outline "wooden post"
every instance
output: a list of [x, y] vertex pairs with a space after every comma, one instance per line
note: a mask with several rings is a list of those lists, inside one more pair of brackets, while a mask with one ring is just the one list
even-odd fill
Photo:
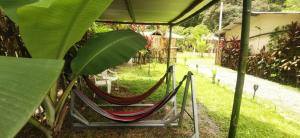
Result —
[[232, 111], [231, 118], [230, 126], [228, 136], [230, 138], [234, 138], [236, 134], [236, 130], [237, 128], [240, 110], [240, 108], [242, 97], [244, 82], [245, 75], [248, 56], [249, 35], [250, 27], [251, 6], [251, 0], [243, 0], [243, 9], [242, 22], [241, 41], [240, 45], [241, 45], [239, 60], [239, 63], [238, 72], [236, 85]]

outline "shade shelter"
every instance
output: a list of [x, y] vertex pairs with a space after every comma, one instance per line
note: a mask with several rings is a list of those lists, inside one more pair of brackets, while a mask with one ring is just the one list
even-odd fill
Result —
[[[128, 24], [163, 25], [167, 25], [170, 27], [169, 31], [172, 32], [172, 26], [182, 23], [208, 8], [220, 0], [176, 0], [176, 2], [173, 0], [150, 0], [152, 1], [144, 0], [114, 0], [108, 8], [96, 22], [111, 23]], [[169, 46], [168, 51], [167, 67], [169, 67], [170, 52], [170, 48]], [[169, 33], [169, 38], [172, 38], [172, 33]]]
[[[220, 0], [114, 0], [112, 3], [104, 13], [97, 21], [98, 22], [108, 23], [131, 24], [137, 24], [160, 25], [169, 25], [169, 44], [171, 40], [172, 36], [172, 26], [177, 25], [184, 22], [213, 5], [217, 3]], [[230, 126], [229, 137], [235, 137], [235, 134], [239, 115], [241, 99], [242, 95], [244, 79], [246, 67], [248, 49], [249, 27], [250, 14], [251, 4], [251, 0], [243, 0], [243, 17], [242, 21], [241, 44], [241, 49], [239, 61], [238, 76], [232, 112], [231, 122]], [[168, 48], [167, 69], [170, 65], [170, 44]], [[167, 77], [167, 83], [169, 79], [171, 77]]]

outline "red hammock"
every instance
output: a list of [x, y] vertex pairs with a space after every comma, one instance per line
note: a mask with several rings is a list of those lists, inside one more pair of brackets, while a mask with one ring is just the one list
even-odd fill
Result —
[[104, 100], [110, 103], [120, 105], [128, 105], [137, 103], [143, 100], [149, 96], [159, 88], [159, 87], [164, 81], [168, 73], [169, 72], [165, 73], [163, 77], [153, 86], [144, 93], [140, 95], [129, 97], [121, 97], [115, 96], [108, 94], [100, 89], [96, 86], [95, 85], [91, 80], [89, 80], [87, 76], [83, 76], [83, 77], [86, 82], [86, 83], [91, 90], [98, 96]]
[[125, 112], [127, 111], [121, 112], [108, 111], [104, 109], [103, 109], [100, 107], [81, 92], [77, 90], [74, 90], [74, 92], [81, 100], [95, 111], [100, 114], [109, 119], [114, 121], [126, 123], [135, 122], [147, 117], [156, 111], [157, 111], [162, 107], [168, 103], [178, 92], [179, 89], [186, 78], [188, 76], [184, 76], [183, 80], [182, 80], [179, 84], [173, 91], [169, 93], [159, 102], [153, 106], [151, 107], [146, 108], [142, 110], [133, 111]]

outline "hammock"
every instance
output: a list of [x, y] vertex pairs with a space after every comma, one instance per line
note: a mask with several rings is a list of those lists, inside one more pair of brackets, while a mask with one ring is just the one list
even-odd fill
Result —
[[81, 92], [77, 90], [74, 90], [74, 93], [87, 105], [95, 111], [108, 119], [119, 122], [128, 123], [135, 122], [147, 117], [153, 113], [153, 112], [157, 111], [171, 100], [178, 92], [179, 88], [180, 88], [187, 77], [188, 76], [184, 76], [184, 77], [177, 87], [171, 92], [166, 95], [163, 99], [154, 105], [152, 106], [141, 110], [133, 111], [125, 112], [127, 111], [122, 112], [118, 112], [110, 111], [104, 109], [100, 107], [95, 103], [92, 101], [85, 95]]
[[159, 88], [159, 87], [164, 81], [167, 76], [168, 72], [166, 73], [165, 73], [163, 77], [153, 86], [144, 93], [140, 95], [129, 97], [120, 97], [111, 95], [103, 91], [96, 86], [87, 76], [83, 76], [84, 79], [89, 88], [99, 97], [108, 102], [113, 104], [122, 105], [128, 105], [137, 103], [143, 100], [149, 96]]

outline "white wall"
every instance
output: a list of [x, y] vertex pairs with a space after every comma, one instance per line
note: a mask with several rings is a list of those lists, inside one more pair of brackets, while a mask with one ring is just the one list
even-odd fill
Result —
[[[289, 24], [294, 21], [298, 21], [300, 24], [300, 14], [262, 14], [255, 16], [251, 16], [250, 29], [250, 37], [255, 36], [261, 34], [273, 32], [275, 28], [279, 26], [283, 26]], [[260, 49], [267, 44], [268, 44], [269, 39], [269, 35], [262, 35], [264, 36], [254, 37], [256, 38], [251, 38], [249, 42], [249, 46], [251, 51], [251, 54], [259, 53]], [[241, 28], [241, 24], [234, 26], [231, 30], [227, 31], [226, 32], [225, 36], [228, 40], [229, 39], [233, 36], [238, 36], [240, 39]], [[258, 27], [262, 29], [260, 31]]]

